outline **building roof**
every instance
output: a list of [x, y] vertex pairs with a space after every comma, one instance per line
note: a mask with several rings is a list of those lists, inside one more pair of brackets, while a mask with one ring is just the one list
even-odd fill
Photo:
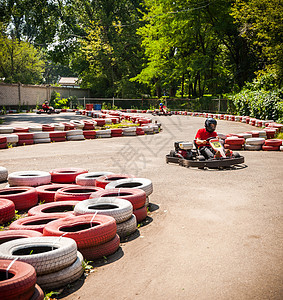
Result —
[[61, 77], [58, 83], [62, 85], [74, 85], [78, 86], [79, 85], [79, 81], [78, 77]]

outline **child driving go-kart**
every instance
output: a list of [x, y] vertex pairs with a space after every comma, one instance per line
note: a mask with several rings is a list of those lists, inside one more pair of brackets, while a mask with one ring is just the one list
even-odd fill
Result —
[[[208, 118], [205, 122], [205, 128], [202, 128], [198, 130], [196, 135], [195, 138], [195, 143], [201, 155], [203, 155], [206, 159], [213, 158], [219, 158], [222, 156], [221, 155], [220, 151], [215, 151], [210, 145], [208, 141], [213, 138], [218, 138], [217, 134], [215, 130], [217, 125], [217, 121], [216, 120], [212, 118]], [[228, 148], [225, 152], [226, 156], [228, 157], [232, 155], [232, 153]]]

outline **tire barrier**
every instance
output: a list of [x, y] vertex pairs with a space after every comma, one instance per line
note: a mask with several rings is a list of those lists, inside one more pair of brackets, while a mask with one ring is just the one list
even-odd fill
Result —
[[44, 227], [50, 222], [54, 221], [58, 219], [62, 219], [67, 217], [71, 215], [68, 213], [61, 213], [53, 214], [49, 213], [51, 214], [40, 215], [30, 216], [23, 218], [21, 218], [17, 220], [10, 224], [9, 229], [12, 230], [32, 230], [37, 231], [41, 233], [43, 233]]
[[0, 282], [1, 298], [6, 300], [23, 299], [31, 299], [35, 291], [35, 287], [37, 278], [36, 276], [36, 272], [33, 266], [27, 263], [19, 261], [15, 261], [8, 259], [6, 260], [0, 259], [0, 266], [1, 280]]
[[4, 149], [7, 148], [7, 138], [5, 137], [0, 137], [0, 149]]
[[3, 182], [5, 182], [7, 180], [8, 176], [8, 171], [5, 167], [1, 167], [0, 165], [0, 183]]
[[0, 224], [4, 224], [10, 221], [14, 218], [15, 214], [15, 205], [13, 202], [13, 201], [3, 198], [0, 198]]
[[73, 130], [67, 131], [66, 133], [66, 137], [68, 141], [73, 141], [84, 140], [85, 138], [83, 134], [83, 130], [81, 129], [75, 129]]
[[107, 184], [111, 182], [123, 179], [133, 178], [135, 177], [134, 175], [126, 174], [110, 174], [112, 175], [108, 175], [102, 176], [97, 178], [95, 182], [95, 186], [100, 187], [104, 189]]
[[93, 193], [90, 195], [90, 199], [95, 198], [101, 198], [114, 197], [121, 198], [127, 200], [132, 203], [133, 209], [137, 209], [142, 207], [145, 206], [146, 200], [146, 192], [141, 189], [130, 189], [124, 188], [122, 189], [115, 189], [103, 190]]
[[81, 174], [89, 172], [87, 170], [80, 168], [57, 168], [59, 169], [54, 169], [50, 171], [51, 177], [51, 182], [54, 183], [75, 183], [76, 177]]
[[37, 171], [17, 171], [19, 172], [14, 172], [9, 174], [8, 177], [8, 182], [11, 187], [16, 186], [31, 186], [35, 187], [37, 186], [51, 183], [51, 176], [49, 172]]
[[15, 209], [20, 211], [25, 210], [27, 210], [34, 206], [38, 203], [38, 197], [36, 189], [33, 187], [10, 187], [12, 188], [8, 188], [0, 189], [0, 198], [4, 198], [13, 201], [15, 205]]
[[14, 128], [12, 127], [0, 127], [0, 134], [9, 134], [14, 132]]
[[61, 214], [63, 213], [73, 215], [75, 205], [79, 203], [79, 201], [62, 201], [58, 202], [55, 202], [38, 205], [28, 210], [28, 216], [45, 215], [53, 214], [53, 215], [57, 214]]
[[99, 138], [111, 138], [111, 130], [109, 129], [105, 129], [107, 130], [97, 130], [96, 133], [96, 137]]
[[[19, 139], [18, 135], [14, 134], [2, 134], [1, 137], [6, 137], [7, 147], [8, 145], [17, 146]], [[1, 145], [0, 147], [1, 149]]]
[[10, 259], [12, 260], [16, 258], [20, 261], [28, 263], [34, 267], [37, 275], [49, 274], [63, 269], [74, 263], [77, 258], [77, 247], [76, 242], [72, 239], [64, 237], [56, 237], [42, 236], [40, 237], [22, 238], [6, 242], [0, 245], [0, 259]]
[[76, 179], [76, 183], [77, 185], [88, 186], [95, 186], [96, 179], [99, 177], [107, 175], [111, 175], [114, 173], [110, 172], [87, 172], [89, 173], [84, 173], [77, 176]]
[[40, 143], [50, 143], [51, 141], [51, 140], [49, 136], [49, 132], [34, 132], [34, 142], [35, 144]]
[[29, 128], [29, 132], [41, 132], [42, 130], [42, 126], [30, 126]]
[[82, 201], [75, 206], [74, 210], [74, 214], [77, 215], [93, 214], [110, 216], [114, 218], [117, 224], [124, 222], [131, 218], [133, 212], [133, 208], [131, 203], [125, 199], [113, 197], [108, 197], [106, 198], [93, 198], [86, 200]]
[[50, 132], [49, 135], [51, 142], [59, 142], [66, 141], [66, 132], [64, 131], [52, 131], [54, 132]]
[[127, 220], [121, 223], [118, 223], [117, 226], [117, 233], [121, 239], [126, 237], [135, 232], [137, 228], [137, 220], [135, 215], [133, 213], [130, 218]]
[[115, 252], [119, 248], [120, 238], [116, 233], [117, 227], [115, 219], [109, 216], [88, 214], [90, 215], [84, 215], [67, 218], [62, 222], [59, 220], [49, 223], [44, 230], [44, 236], [59, 236], [64, 235], [75, 240], [78, 246], [79, 251], [82, 253], [85, 259], [92, 260], [107, 256]]
[[5, 231], [0, 231], [0, 244], [2, 244], [9, 241], [19, 239], [33, 237], [39, 237], [44, 236], [40, 232], [32, 230], [3, 230]]
[[43, 203], [47, 203], [54, 202], [55, 200], [55, 194], [59, 189], [70, 186], [70, 184], [50, 184], [46, 185], [42, 185], [37, 187], [36, 188], [38, 195], [38, 202]]
[[140, 208], [139, 209], [133, 210], [133, 214], [135, 215], [137, 222], [138, 223], [142, 222], [147, 216], [147, 208], [148, 207], [144, 206]]
[[94, 186], [71, 186], [69, 187], [65, 187], [58, 190], [55, 194], [55, 201], [70, 201], [68, 200], [80, 201], [84, 200], [89, 199], [90, 195], [95, 192], [101, 190], [102, 188]]
[[127, 179], [123, 179], [119, 180], [109, 183], [105, 186], [106, 191], [107, 190], [115, 188], [115, 189], [132, 188], [136, 188], [144, 190], [146, 194], [146, 196], [148, 196], [153, 192], [153, 188], [151, 180], [144, 178], [129, 178]]
[[96, 131], [90, 131], [84, 130], [83, 133], [84, 139], [95, 139], [96, 137]]

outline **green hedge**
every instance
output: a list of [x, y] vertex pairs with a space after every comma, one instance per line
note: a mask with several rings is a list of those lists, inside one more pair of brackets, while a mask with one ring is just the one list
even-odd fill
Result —
[[252, 90], [244, 89], [239, 93], [235, 95], [231, 96], [232, 104], [233, 104], [230, 108], [230, 112], [239, 115], [244, 115], [249, 116], [263, 120], [272, 119], [278, 122], [283, 122], [283, 89], [273, 90], [274, 91], [258, 90]]

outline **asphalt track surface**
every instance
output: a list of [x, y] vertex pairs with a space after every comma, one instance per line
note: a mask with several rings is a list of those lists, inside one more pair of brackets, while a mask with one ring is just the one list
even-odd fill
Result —
[[[165, 163], [165, 155], [173, 149], [174, 141], [181, 140], [192, 141], [196, 131], [204, 125], [204, 118], [184, 116], [161, 116], [152, 118], [161, 122], [163, 131], [156, 135], [102, 139], [22, 146], [10, 149], [0, 150], [0, 165], [6, 167], [10, 173], [15, 171], [34, 170], [48, 171], [54, 168], [69, 167], [85, 168], [91, 171], [107, 171], [130, 174], [151, 179], [153, 183], [154, 191], [150, 197], [151, 211], [146, 223], [126, 242], [122, 243], [120, 249], [108, 258], [94, 263], [95, 269], [86, 279], [81, 279], [57, 298], [72, 300], [77, 299], [198, 299], [283, 299], [282, 284], [283, 273], [282, 252], [282, 206], [283, 152], [241, 151], [245, 158], [245, 164], [235, 169], [227, 170], [201, 170]], [[7, 116], [3, 126], [17, 126], [40, 123], [47, 124], [65, 119], [81, 119], [86, 117], [63, 113], [59, 115], [38, 115], [24, 114]], [[256, 129], [250, 125], [227, 121], [218, 121], [217, 131], [225, 134], [242, 132]]]

